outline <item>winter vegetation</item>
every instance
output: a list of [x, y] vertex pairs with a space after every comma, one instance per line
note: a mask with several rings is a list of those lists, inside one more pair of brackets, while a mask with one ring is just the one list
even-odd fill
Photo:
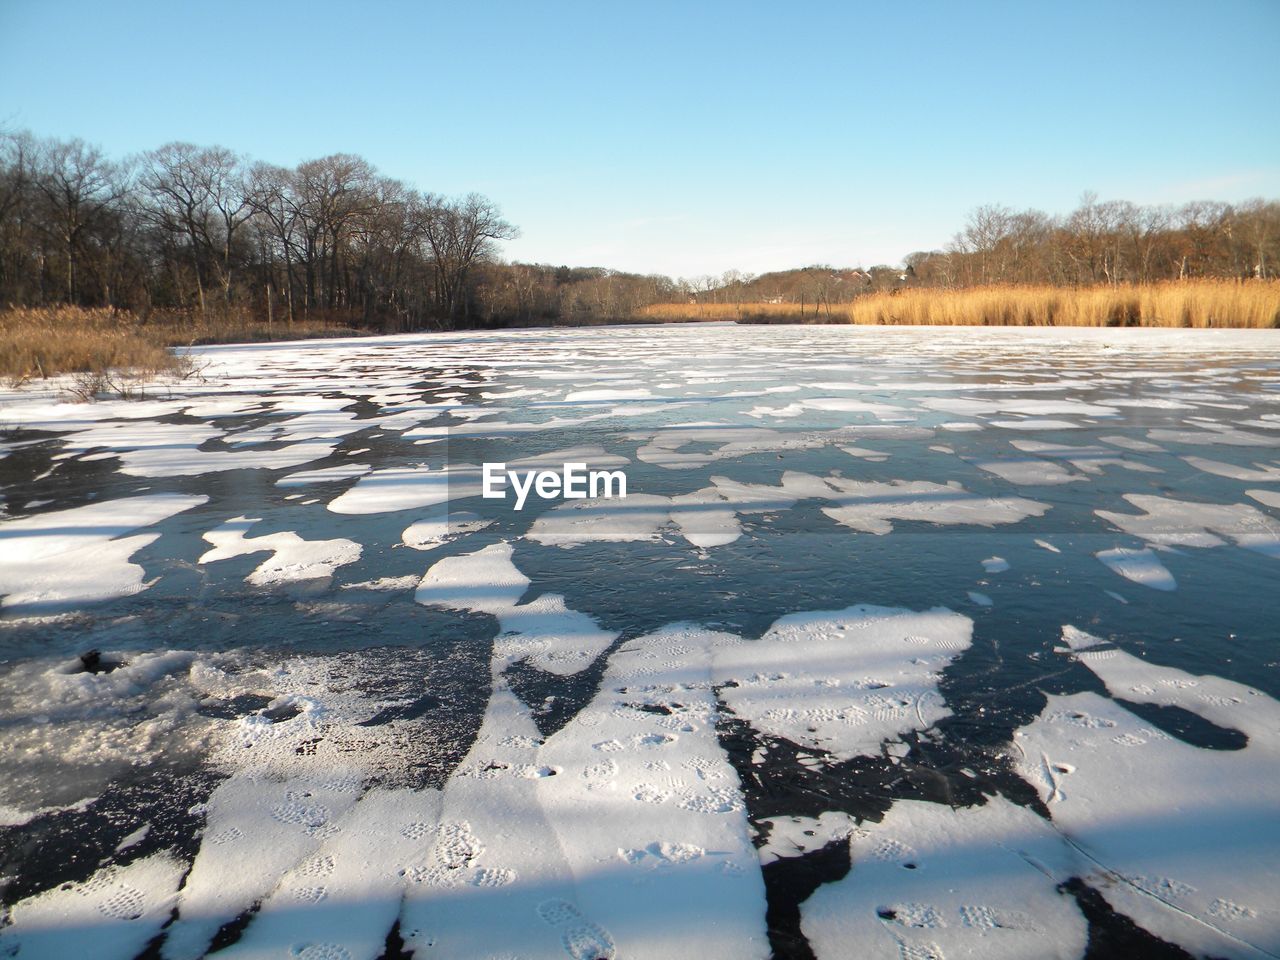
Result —
[[699, 319], [749, 322], [944, 325], [1235, 327], [1271, 328], [1280, 325], [1280, 284], [1274, 281], [1244, 283], [1229, 280], [1209, 279], [1140, 284], [1097, 285], [1084, 287], [1002, 284], [960, 288], [910, 287], [870, 293], [845, 302], [819, 301], [686, 304], [658, 304], [645, 308], [643, 316], [656, 319], [685, 319], [692, 314]]

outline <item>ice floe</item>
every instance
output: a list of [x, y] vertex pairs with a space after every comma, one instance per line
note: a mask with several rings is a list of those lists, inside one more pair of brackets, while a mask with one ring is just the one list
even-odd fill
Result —
[[289, 474], [275, 481], [278, 487], [291, 487], [330, 482], [357, 478], [367, 473], [372, 469], [370, 465], [359, 463], [348, 463], [329, 467]]
[[1103, 681], [1112, 696], [1134, 702], [1178, 707], [1249, 738], [1241, 750], [1206, 749], [1168, 735], [1115, 701], [1091, 692], [1051, 696], [1039, 718], [1016, 734], [1021, 774], [1036, 785], [1057, 827], [1081, 853], [1085, 878], [1120, 912], [1152, 932], [1201, 956], [1266, 957], [1280, 952], [1280, 906], [1264, 892], [1270, 889], [1280, 825], [1274, 814], [1274, 779], [1280, 755], [1280, 704], [1255, 689], [1217, 677], [1197, 676], [1107, 648], [1081, 631], [1072, 632], [1074, 654]]
[[1280, 466], [1257, 463], [1251, 468], [1231, 464], [1195, 456], [1183, 456], [1183, 460], [1200, 471], [1222, 477], [1251, 482], [1280, 482]]
[[1157, 590], [1170, 591], [1175, 590], [1177, 585], [1174, 577], [1164, 566], [1151, 548], [1136, 549], [1126, 548], [1114, 548], [1096, 553], [1099, 560], [1118, 574], [1134, 582]]
[[909, 800], [897, 801], [879, 823], [866, 823], [851, 831], [848, 843], [853, 868], [844, 879], [822, 886], [803, 905], [803, 930], [819, 960], [848, 957], [854, 944], [860, 956], [890, 960], [935, 958], [985, 960], [1019, 960], [1030, 957], [1074, 960], [1084, 955], [1089, 929], [1074, 899], [1058, 889], [1059, 879], [1071, 875], [1072, 849], [1042, 817], [999, 796], [975, 808], [958, 808]]
[[251, 584], [263, 586], [331, 577], [337, 567], [355, 562], [361, 557], [362, 545], [347, 539], [309, 541], [290, 531], [264, 535], [252, 538], [245, 536], [250, 527], [260, 522], [259, 518], [236, 517], [202, 536], [214, 547], [200, 556], [196, 563], [204, 564], [265, 551], [273, 553], [271, 557], [252, 571], [245, 580]]
[[735, 680], [721, 692], [726, 705], [760, 732], [827, 751], [836, 759], [878, 754], [881, 743], [911, 730], [925, 729], [949, 713], [936, 689], [937, 674], [971, 644], [972, 623], [967, 617], [942, 609], [921, 612], [864, 605], [840, 611], [792, 614], [779, 620], [758, 640], [726, 647], [716, 655], [716, 674]]
[[129, 561], [133, 554], [158, 539], [159, 533], [124, 534], [150, 526], [207, 502], [207, 496], [159, 493], [100, 502], [65, 510], [45, 512], [28, 517], [0, 521], [0, 607], [11, 612], [80, 604], [129, 595], [147, 588], [142, 567]]
[[481, 518], [475, 514], [467, 511], [460, 511], [441, 515], [417, 521], [404, 529], [401, 536], [401, 542], [406, 546], [419, 550], [429, 550], [456, 538], [478, 531], [490, 525], [494, 521]]
[[545, 593], [523, 604], [519, 603], [531, 582], [512, 562], [513, 548], [509, 543], [498, 543], [473, 553], [441, 559], [426, 572], [417, 589], [415, 599], [421, 604], [488, 614], [497, 618], [502, 632], [495, 640], [494, 657], [505, 665], [523, 660], [552, 674], [569, 675], [587, 668], [615, 639], [618, 633], [603, 630], [590, 616], [566, 608], [563, 595]]
[[1280, 559], [1280, 522], [1246, 504], [1208, 504], [1140, 494], [1128, 494], [1123, 498], [1142, 512], [1137, 515], [1098, 510], [1096, 514], [1123, 530], [1152, 544], [1169, 546], [1212, 547], [1225, 545], [1224, 536], [1242, 547]]
[[[1280, 381], [1269, 331], [966, 330], [688, 328], [475, 332], [311, 343], [199, 348], [209, 380], [168, 386], [157, 400], [57, 404], [0, 390], [8, 514], [30, 513], [100, 488], [107, 502], [0, 521], [0, 592], [18, 656], [0, 681], [0, 823], [24, 844], [46, 817], [75, 824], [115, 818], [87, 873], [15, 902], [0, 925], [0, 955], [375, 960], [393, 926], [419, 956], [769, 956], [763, 865], [847, 846], [853, 869], [799, 908], [817, 956], [1080, 957], [1088, 932], [1076, 899], [1061, 885], [1078, 876], [1125, 917], [1200, 955], [1264, 956], [1280, 925], [1267, 897], [1276, 849], [1274, 703], [1260, 691], [1140, 661], [1076, 629], [1063, 630], [1065, 652], [1085, 665], [1054, 666], [1052, 689], [1077, 689], [1085, 667], [1105, 682], [1109, 696], [1052, 694], [1012, 747], [1052, 816], [983, 796], [979, 806], [894, 800], [879, 823], [816, 804], [755, 819], [756, 791], [738, 781], [742, 763], [770, 764], [773, 746], [790, 739], [812, 770], [864, 758], [932, 771], [933, 749], [958, 747], [947, 721], [986, 733], [990, 717], [968, 699], [989, 649], [1021, 663], [1027, 586], [1042, 587], [1035, 603], [1098, 601], [1109, 636], [1139, 607], [1122, 609], [1097, 596], [1099, 567], [1160, 590], [1174, 584], [1161, 547], [1236, 544], [1280, 556], [1280, 495], [1266, 449], [1280, 443]], [[748, 557], [784, 574], [813, 540], [772, 536], [822, 516], [861, 534], [887, 535], [905, 524], [997, 526], [1045, 516], [1051, 504], [1010, 496], [969, 465], [1016, 484], [1064, 482], [1057, 535], [1007, 528], [956, 554], [954, 575], [905, 549], [909, 540], [844, 536], [852, 558], [918, 564], [920, 606], [968, 599], [970, 618], [941, 608], [804, 609], [788, 576], [750, 574], [761, 598], [725, 590], [726, 616], [775, 622], [755, 640], [686, 623], [625, 633], [627, 616], [554, 591], [563, 578], [642, 578], [660, 540], [696, 555], [679, 560], [682, 572], [735, 577], [722, 563]], [[247, 651], [145, 649], [173, 600], [159, 590], [48, 630], [23, 614], [130, 595], [152, 574], [270, 551], [249, 579], [262, 584], [359, 570], [360, 580], [280, 590], [253, 599], [296, 630]], [[576, 503], [543, 511], [530, 524], [455, 510], [446, 501], [480, 496], [476, 463], [509, 458], [508, 468], [639, 463], [627, 499]], [[156, 846], [166, 824], [131, 808], [101, 811], [99, 798], [133, 777], [188, 767], [204, 778], [190, 836], [172, 849]], [[1139, 718], [1122, 701], [1178, 707], [1248, 738], [1244, 750], [1195, 748]], [[410, 613], [395, 648], [283, 655], [271, 643], [364, 643], [362, 621]], [[214, 498], [215, 511], [165, 524], [174, 553], [147, 573], [129, 559], [158, 538], [154, 525]], [[842, 606], [843, 571], [806, 569], [814, 606]], [[1188, 456], [1183, 445], [1223, 445], [1254, 451], [1238, 464]], [[748, 761], [716, 726], [760, 736], [759, 753]], [[628, 569], [626, 547], [548, 552], [539, 544], [638, 544]], [[195, 615], [215, 617], [251, 562]], [[462, 681], [437, 688], [432, 671], [456, 657]], [[1053, 595], [1043, 564], [1085, 595]], [[1147, 477], [1111, 471], [1168, 472], [1157, 489]], [[1015, 563], [1026, 577], [985, 580]], [[1210, 562], [1180, 551], [1175, 569]]]
[[970, 459], [969, 462], [983, 471], [993, 474], [1015, 485], [1042, 486], [1055, 485], [1088, 480], [1085, 476], [1071, 473], [1058, 464], [1033, 457], [988, 459]]

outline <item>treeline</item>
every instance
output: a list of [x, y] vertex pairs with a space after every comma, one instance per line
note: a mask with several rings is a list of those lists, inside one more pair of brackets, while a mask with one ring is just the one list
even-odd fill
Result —
[[518, 235], [494, 202], [476, 194], [453, 198], [419, 190], [382, 174], [358, 155], [336, 154], [287, 167], [251, 161], [224, 148], [172, 143], [118, 162], [80, 140], [37, 139], [28, 133], [0, 133], [0, 306], [33, 307], [60, 305], [125, 309], [144, 317], [157, 310], [183, 311], [201, 320], [228, 314], [290, 326], [331, 323], [385, 331], [468, 325], [606, 322], [633, 318], [647, 305], [680, 299], [691, 286], [660, 276], [643, 276], [604, 269], [505, 263], [498, 261], [496, 242]]
[[1143, 284], [1165, 280], [1274, 278], [1280, 275], [1280, 203], [1256, 199], [1237, 205], [1203, 200], [1179, 206], [1141, 205], [1122, 200], [1102, 201], [1088, 192], [1075, 210], [1058, 218], [1036, 210], [1017, 211], [996, 204], [976, 208], [946, 250], [913, 253], [904, 259], [915, 281], [923, 285], [957, 287], [999, 283], [1042, 283], [1060, 286]]
[[474, 319], [486, 325], [592, 324], [632, 320], [641, 317], [645, 308], [658, 303], [684, 302], [693, 290], [691, 284], [660, 275], [640, 275], [596, 267], [580, 268], [535, 264], [490, 262], [479, 271], [473, 295]]
[[816, 311], [838, 304], [849, 304], [866, 295], [911, 287], [955, 289], [998, 284], [1041, 285], [1060, 287], [1118, 286], [1196, 279], [1275, 279], [1280, 276], [1280, 202], [1255, 199], [1237, 205], [1204, 201], [1177, 206], [1144, 206], [1125, 201], [1102, 201], [1086, 193], [1077, 209], [1062, 217], [1035, 210], [1017, 211], [998, 205], [979, 206], [944, 249], [910, 253], [901, 265], [846, 269], [820, 265], [753, 276], [732, 270], [718, 277], [702, 277], [684, 286], [699, 304], [807, 305]]
[[119, 162], [80, 140], [37, 139], [26, 133], [0, 134], [0, 304], [19, 306], [65, 305], [127, 309], [144, 316], [156, 308], [176, 308], [200, 315], [237, 310], [285, 324], [320, 319], [383, 329], [407, 329], [461, 322], [474, 312], [478, 269], [492, 260], [496, 242], [517, 235], [492, 201], [476, 194], [455, 198], [425, 193], [379, 173], [361, 157], [339, 153], [287, 168], [248, 160], [224, 148], [172, 143]]
[[974, 211], [946, 249], [911, 253], [901, 265], [851, 269], [815, 266], [754, 276], [736, 271], [690, 279], [499, 261], [497, 244], [518, 234], [493, 201], [476, 194], [447, 198], [382, 175], [358, 155], [336, 154], [287, 167], [251, 161], [224, 148], [172, 143], [124, 160], [112, 160], [89, 144], [0, 131], [0, 306], [117, 308], [145, 318], [158, 310], [207, 322], [221, 316], [280, 324], [286, 331], [309, 325], [341, 325], [386, 331], [458, 326], [611, 322], [656, 315], [648, 308], [661, 304], [788, 304], [817, 313], [873, 293], [916, 287], [950, 289], [995, 284], [1070, 286], [1145, 284], [1165, 280], [1275, 278], [1280, 270], [1280, 202], [1257, 200], [1235, 205], [1207, 201], [1166, 208], [1086, 197], [1065, 217], [988, 205]]

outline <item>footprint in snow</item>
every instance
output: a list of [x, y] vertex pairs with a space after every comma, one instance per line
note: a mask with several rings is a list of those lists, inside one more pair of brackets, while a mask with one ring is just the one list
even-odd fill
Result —
[[436, 860], [441, 866], [455, 870], [468, 866], [484, 852], [484, 847], [471, 831], [469, 823], [465, 821], [440, 824], [436, 849]]
[[561, 899], [549, 899], [539, 904], [536, 911], [541, 919], [550, 926], [559, 926], [567, 923], [579, 921], [583, 919], [581, 912], [573, 904]]
[[898, 940], [900, 960], [945, 960], [945, 956], [939, 946], [935, 943], [909, 943]]
[[566, 929], [561, 937], [566, 951], [573, 960], [612, 960], [616, 955], [615, 947], [607, 932], [594, 923], [582, 923]]
[[107, 899], [99, 903], [98, 911], [108, 918], [120, 920], [137, 920], [146, 910], [146, 900], [142, 892], [128, 885], [120, 884]]
[[333, 857], [329, 855], [317, 855], [304, 860], [299, 866], [296, 871], [299, 876], [316, 878], [330, 876], [335, 868], [336, 863]]
[[289, 953], [298, 960], [352, 960], [351, 954], [344, 948], [335, 944], [308, 944], [300, 946], [295, 946]]
[[616, 948], [610, 934], [600, 926], [585, 919], [579, 909], [574, 904], [559, 898], [543, 901], [536, 909], [539, 917], [549, 926], [561, 928], [561, 940], [567, 954], [574, 960], [612, 960], [616, 955]]
[[618, 764], [611, 759], [607, 759], [590, 765], [584, 769], [581, 775], [583, 779], [587, 780], [592, 786], [601, 785], [613, 779], [618, 774], [619, 770]]

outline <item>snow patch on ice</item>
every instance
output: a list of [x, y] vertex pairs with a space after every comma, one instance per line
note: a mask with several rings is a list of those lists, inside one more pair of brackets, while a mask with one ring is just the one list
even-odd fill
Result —
[[[1239, 730], [1249, 738], [1243, 750], [1213, 750], [1192, 746], [1153, 727], [1112, 700], [1090, 692], [1067, 696], [1051, 695], [1039, 718], [1016, 733], [1020, 774], [1034, 784], [1051, 810], [1054, 823], [1086, 857], [1086, 879], [1118, 910], [1143, 927], [1201, 956], [1260, 957], [1280, 953], [1280, 904], [1260, 893], [1269, 888], [1280, 838], [1280, 824], [1269, 801], [1280, 762], [1280, 703], [1252, 688], [1213, 676], [1197, 676], [1113, 650], [1106, 656], [1083, 657], [1081, 661], [1103, 681], [1111, 695], [1131, 701], [1181, 707], [1221, 727]], [[1097, 639], [1075, 630], [1077, 643]]]
[[1134, 582], [1157, 590], [1168, 591], [1175, 590], [1177, 586], [1175, 578], [1164, 566], [1152, 549], [1114, 548], [1096, 553], [1097, 558], [1116, 573]]
[[531, 582], [512, 562], [513, 546], [506, 542], [488, 546], [474, 553], [441, 559], [425, 573], [414, 597], [421, 604], [493, 615], [498, 619], [502, 632], [494, 642], [495, 675], [514, 662], [526, 661], [547, 672], [565, 676], [575, 674], [589, 666], [616, 638], [618, 633], [603, 630], [593, 618], [567, 608], [562, 595], [546, 593], [524, 604], [519, 603]]
[[1141, 538], [1154, 545], [1177, 545], [1193, 547], [1213, 547], [1225, 545], [1224, 536], [1242, 547], [1280, 559], [1280, 522], [1246, 504], [1223, 505], [1183, 501], [1151, 495], [1129, 494], [1123, 498], [1143, 513], [1136, 515], [1097, 510], [1096, 514], [1128, 533]]
[[1256, 463], [1253, 469], [1194, 456], [1183, 456], [1183, 460], [1200, 471], [1222, 477], [1251, 482], [1280, 482], [1280, 466]]
[[417, 550], [429, 550], [450, 541], [488, 527], [494, 521], [484, 519], [471, 512], [461, 511], [418, 521], [412, 524], [402, 532], [401, 541], [404, 545]]
[[364, 475], [372, 469], [368, 464], [352, 463], [290, 474], [277, 480], [276, 487], [291, 487], [356, 478]]
[[761, 732], [827, 751], [838, 760], [879, 753], [880, 743], [913, 730], [925, 729], [949, 713], [937, 691], [937, 674], [971, 643], [972, 621], [942, 608], [923, 612], [858, 604], [841, 611], [791, 614], [778, 620], [759, 640], [726, 647], [716, 655], [716, 674], [737, 681], [721, 692], [727, 706]]
[[0, 946], [5, 954], [24, 958], [93, 957], [97, 960], [133, 960], [168, 921], [186, 865], [164, 851], [122, 866], [107, 866], [97, 871], [87, 881], [62, 885], [17, 904], [12, 910]]
[[849, 845], [853, 868], [843, 880], [821, 886], [802, 906], [802, 928], [819, 960], [848, 957], [850, 944], [856, 944], [861, 955], [906, 960], [966, 957], [1017, 960], [1028, 957], [1076, 958], [1083, 955], [1088, 938], [1088, 925], [1073, 900], [1059, 892], [1056, 885], [1071, 874], [1071, 849], [1046, 821], [1028, 809], [996, 796], [980, 807], [955, 809], [945, 805], [911, 800], [896, 801], [880, 823], [865, 823], [850, 834]]
[[266, 586], [331, 577], [337, 567], [355, 562], [361, 557], [361, 545], [346, 539], [309, 541], [290, 531], [249, 538], [245, 535], [250, 527], [259, 522], [258, 518], [237, 517], [202, 535], [213, 547], [196, 561], [201, 565], [267, 550], [273, 556], [261, 564], [246, 577], [246, 581], [257, 586]]
[[158, 532], [121, 537], [132, 530], [154, 525], [176, 514], [208, 502], [204, 495], [149, 494], [142, 496], [104, 501], [66, 510], [45, 512], [26, 518], [0, 521], [0, 595], [5, 595], [0, 606], [11, 612], [47, 607], [72, 606], [134, 594], [151, 585], [143, 582], [143, 567], [128, 561], [134, 553], [158, 539]]

